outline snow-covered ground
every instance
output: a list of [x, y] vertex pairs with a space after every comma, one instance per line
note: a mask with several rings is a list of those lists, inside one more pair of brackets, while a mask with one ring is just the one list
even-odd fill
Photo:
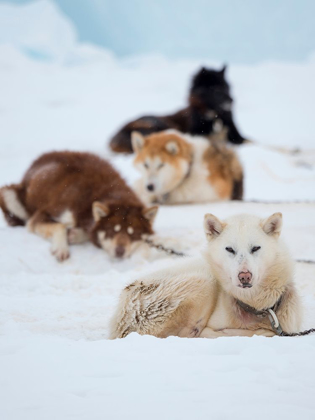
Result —
[[[164, 340], [133, 334], [123, 340], [107, 341], [108, 323], [122, 288], [129, 280], [145, 272], [169, 263], [171, 259], [155, 251], [145, 249], [124, 262], [113, 262], [100, 250], [89, 244], [71, 247], [71, 259], [59, 265], [50, 254], [48, 243], [20, 228], [9, 228], [0, 217], [0, 420], [101, 419], [246, 419], [315, 419], [315, 336], [300, 338], [222, 338], [214, 340], [169, 338]], [[51, 34], [33, 46], [51, 54], [52, 60], [38, 61], [25, 54], [24, 40], [29, 50], [33, 40], [32, 30], [25, 38], [22, 33], [0, 45], [0, 185], [18, 181], [32, 160], [44, 151], [55, 149], [89, 150], [107, 156], [123, 173], [131, 184], [137, 175], [132, 166], [132, 157], [112, 156], [105, 146], [109, 136], [127, 120], [143, 113], [162, 113], [172, 111], [184, 105], [190, 77], [201, 64], [216, 65], [220, 63], [179, 60], [173, 61], [155, 56], [118, 60], [108, 52], [86, 45], [77, 44], [70, 25], [64, 29], [68, 47], [60, 46], [61, 26], [58, 13], [37, 19], [35, 7], [29, 17], [34, 32], [38, 23]], [[245, 212], [265, 216], [281, 210], [285, 218], [283, 235], [295, 259], [315, 259], [315, 204], [285, 204], [280, 201], [315, 200], [314, 95], [315, 59], [303, 63], [264, 63], [254, 66], [232, 66], [227, 75], [233, 86], [236, 119], [242, 133], [259, 142], [262, 146], [243, 146], [238, 149], [245, 168], [247, 200], [278, 200], [280, 204], [224, 203], [160, 208], [155, 227], [158, 236], [191, 254], [197, 254], [205, 245], [202, 224], [203, 214], [211, 212], [222, 218], [236, 213]], [[315, 265], [297, 263], [295, 278], [305, 306], [304, 328], [315, 326]], [[302, 149], [302, 153], [287, 155], [265, 148], [271, 145]], [[0, 17], [9, 11], [0, 5]], [[15, 15], [10, 8], [10, 20], [14, 23]], [[54, 36], [57, 26], [58, 40]]]

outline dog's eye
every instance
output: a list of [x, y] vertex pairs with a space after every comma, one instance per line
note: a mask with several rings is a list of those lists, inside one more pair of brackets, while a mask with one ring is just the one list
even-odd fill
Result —
[[260, 246], [256, 246], [252, 248], [251, 251], [252, 254], [258, 251], [261, 247]]
[[127, 231], [128, 234], [131, 235], [134, 233], [134, 230], [132, 226], [128, 226]]
[[234, 249], [230, 247], [227, 247], [225, 248], [227, 252], [228, 251], [230, 253], [235, 254], [235, 253]]
[[150, 166], [146, 163], [144, 163], [144, 166], [147, 170], [149, 167]]
[[159, 170], [160, 169], [163, 167], [164, 167], [164, 163], [161, 163], [158, 167], [157, 169]]

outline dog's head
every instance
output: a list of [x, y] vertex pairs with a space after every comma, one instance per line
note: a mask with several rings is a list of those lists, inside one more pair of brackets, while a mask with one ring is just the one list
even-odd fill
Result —
[[97, 201], [93, 203], [92, 210], [94, 221], [94, 225], [91, 234], [91, 238], [94, 244], [104, 249], [112, 258], [122, 258], [129, 257], [138, 247], [145, 238], [153, 233], [152, 225], [158, 209], [158, 207], [154, 206], [150, 208], [146, 208], [139, 206], [127, 206], [116, 204], [106, 204]]
[[282, 223], [282, 213], [276, 213], [265, 219], [259, 219], [258, 217], [250, 215], [241, 215], [232, 217], [223, 222], [211, 214], [206, 214], [204, 220], [204, 228], [208, 242], [208, 248], [206, 256], [223, 288], [228, 291], [234, 296], [243, 296], [247, 293], [253, 294], [257, 291], [267, 277], [271, 275], [273, 270], [283, 262], [283, 258], [285, 254], [283, 246], [278, 239], [281, 231]]
[[162, 196], [170, 192], [178, 186], [189, 172], [191, 161], [191, 145], [182, 137], [181, 133], [171, 130], [161, 132], [145, 137], [137, 132], [132, 132], [132, 144], [135, 155], [134, 163], [137, 168], [142, 174], [147, 192], [153, 196]]
[[213, 110], [218, 112], [223, 111], [230, 111], [232, 106], [232, 99], [230, 95], [230, 88], [228, 83], [225, 78], [226, 65], [221, 70], [217, 71], [212, 69], [203, 68], [194, 76], [190, 92], [190, 104], [201, 109]]

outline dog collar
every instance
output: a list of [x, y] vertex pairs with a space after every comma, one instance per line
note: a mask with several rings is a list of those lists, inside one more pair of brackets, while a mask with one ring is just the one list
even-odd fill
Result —
[[280, 323], [276, 314], [276, 312], [279, 308], [281, 304], [282, 298], [283, 295], [281, 295], [277, 302], [271, 307], [262, 310], [258, 310], [255, 308], [237, 299], [236, 301], [239, 306], [244, 310], [247, 312], [252, 314], [259, 318], [264, 318], [268, 316], [270, 322], [273, 330], [274, 330], [277, 335], [282, 335], [283, 331], [281, 327]]

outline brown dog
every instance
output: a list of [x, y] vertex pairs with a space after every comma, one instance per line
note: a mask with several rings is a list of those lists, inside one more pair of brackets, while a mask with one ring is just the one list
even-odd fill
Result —
[[235, 152], [224, 144], [218, 137], [211, 142], [203, 137], [190, 136], [174, 130], [167, 130], [162, 132], [152, 134], [146, 137], [137, 132], [132, 132], [132, 143], [135, 154], [135, 165], [142, 175], [135, 185], [135, 189], [143, 200], [148, 203], [174, 204], [210, 202], [220, 200], [241, 200], [243, 195], [243, 173], [242, 166]]
[[0, 206], [9, 225], [13, 226], [26, 224], [30, 231], [51, 240], [52, 244], [51, 251], [60, 262], [70, 257], [68, 244], [80, 243], [90, 239], [96, 246], [103, 247], [111, 256], [120, 258], [129, 256], [137, 247], [145, 236], [153, 233], [152, 224], [157, 211], [157, 207], [146, 208], [117, 172], [108, 162], [93, 154], [66, 151], [48, 153], [41, 156], [33, 163], [26, 173], [21, 183], [3, 187], [0, 191]]

